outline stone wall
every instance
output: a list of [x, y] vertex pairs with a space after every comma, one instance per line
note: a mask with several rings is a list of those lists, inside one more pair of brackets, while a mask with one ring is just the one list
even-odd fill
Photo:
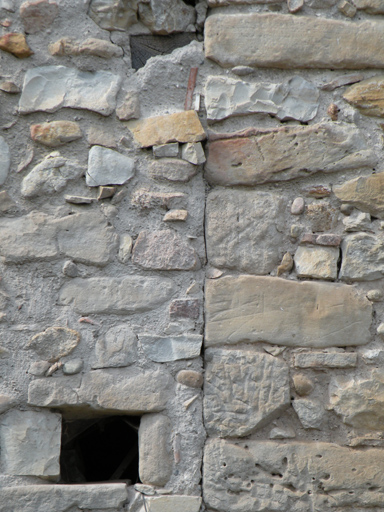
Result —
[[[384, 1], [378, 0], [45, 0], [0, 0], [0, 497], [0, 512], [175, 512], [364, 512], [380, 511], [384, 506], [384, 375], [383, 371], [384, 169], [382, 160], [384, 101]], [[106, 469], [108, 456], [96, 442], [79, 463], [78, 441], [95, 430], [106, 432], [112, 423], [125, 426], [137, 439], [126, 453], [116, 447], [115, 466], [96, 479], [87, 476], [84, 464]], [[137, 477], [126, 476], [133, 459], [137, 461]]]

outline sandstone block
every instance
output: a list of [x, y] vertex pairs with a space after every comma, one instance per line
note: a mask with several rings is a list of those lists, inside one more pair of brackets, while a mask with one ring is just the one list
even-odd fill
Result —
[[138, 144], [142, 147], [148, 147], [173, 142], [196, 142], [204, 140], [206, 136], [205, 132], [195, 111], [185, 111], [172, 114], [144, 119], [136, 121], [130, 121], [128, 126]]
[[349, 352], [341, 353], [336, 352], [334, 353], [323, 353], [309, 352], [307, 353], [303, 352], [294, 355], [294, 363], [296, 367], [301, 368], [352, 368], [357, 366], [357, 354]]
[[174, 209], [169, 211], [164, 215], [163, 220], [165, 222], [183, 222], [187, 220], [188, 216], [188, 211], [184, 209]]
[[339, 258], [339, 249], [334, 247], [307, 247], [301, 246], [297, 248], [294, 258], [296, 270], [298, 277], [309, 277], [321, 279], [336, 279], [338, 271], [337, 263]]
[[34, 141], [39, 142], [49, 147], [57, 147], [78, 139], [82, 137], [82, 134], [78, 123], [70, 121], [54, 121], [40, 124], [32, 125], [30, 129], [31, 137]]
[[[384, 85], [384, 76], [382, 75], [365, 80], [353, 85], [344, 93], [343, 98], [358, 109], [363, 115], [372, 116], [384, 117], [384, 95], [383, 91]], [[383, 14], [384, 12], [384, 1], [383, 3]]]
[[369, 20], [352, 24], [348, 22], [321, 18], [301, 16], [287, 16], [283, 14], [269, 14], [246, 13], [242, 14], [221, 14], [208, 16], [205, 27], [205, 44], [206, 56], [224, 67], [231, 67], [239, 65], [279, 68], [322, 68], [345, 69], [382, 68], [384, 64], [384, 45], [383, 22]]
[[199, 512], [202, 502], [202, 498], [198, 496], [193, 496], [174, 495], [170, 496], [159, 496], [148, 498], [146, 500], [149, 506], [150, 512], [167, 512], [171, 511], [194, 512]]
[[29, 69], [25, 75], [23, 89], [19, 104], [19, 111], [23, 114], [31, 113], [36, 111], [55, 112], [61, 108], [67, 107], [94, 111], [106, 116], [110, 115], [116, 107], [116, 97], [120, 87], [120, 77], [107, 71], [88, 72], [62, 66], [43, 66]]
[[132, 330], [128, 325], [122, 324], [108, 330], [106, 334], [97, 339], [95, 348], [96, 358], [96, 362], [91, 366], [94, 368], [119, 367], [124, 367], [134, 363], [137, 359], [137, 340], [136, 336]]
[[96, 145], [91, 148], [88, 159], [88, 168], [86, 176], [86, 182], [88, 186], [93, 187], [103, 185], [122, 185], [131, 179], [134, 174], [134, 159], [119, 153], [111, 149]]
[[163, 230], [154, 232], [144, 231], [140, 232], [133, 249], [132, 258], [132, 262], [143, 268], [157, 270], [189, 270], [196, 269], [200, 263], [196, 252], [187, 241], [175, 232], [170, 230]]
[[[255, 132], [255, 136], [240, 136], [232, 138], [213, 141], [208, 144], [208, 155], [205, 171], [206, 178], [213, 185], [231, 186], [236, 185], [255, 185], [270, 182], [285, 181], [310, 175], [320, 171], [326, 173], [372, 166], [377, 159], [372, 151], [368, 148], [362, 135], [356, 127], [340, 123], [323, 123], [309, 126], [291, 127]], [[252, 135], [252, 129], [248, 132]]]
[[382, 0], [353, 0], [354, 5], [355, 5], [358, 10], [364, 10], [368, 13], [373, 14], [384, 14], [384, 1]]
[[347, 236], [343, 241], [341, 246], [342, 252], [342, 263], [339, 275], [339, 278], [343, 280], [366, 281], [370, 281], [382, 278], [384, 275], [384, 256], [383, 252], [384, 246], [384, 240], [380, 237], [365, 233], [358, 233], [356, 234]]
[[145, 484], [161, 486], [165, 486], [172, 474], [172, 462], [170, 446], [171, 423], [168, 417], [159, 414], [143, 415], [140, 423], [139, 434], [139, 451], [140, 455], [139, 464], [139, 470], [140, 480]]
[[46, 29], [50, 26], [56, 17], [59, 11], [57, 3], [51, 0], [39, 0], [35, 1], [25, 1], [20, 7], [20, 17], [23, 23], [24, 27], [26, 33], [34, 34]]
[[32, 56], [33, 52], [28, 45], [24, 34], [18, 33], [9, 33], [0, 37], [0, 50], [10, 53], [16, 57], [21, 58], [26, 58]]
[[28, 476], [36, 476], [44, 478], [56, 479], [60, 473], [60, 467], [59, 463], [61, 440], [61, 415], [45, 411], [39, 412], [13, 410], [1, 416], [0, 423], [0, 435], [1, 457], [3, 470], [7, 475]]
[[195, 334], [187, 334], [189, 335], [175, 336], [157, 336], [143, 335], [139, 336], [140, 343], [147, 358], [156, 362], [168, 362], [186, 359], [192, 359], [200, 356], [202, 341], [202, 336]]
[[227, 276], [220, 279], [206, 281], [206, 332], [205, 343], [208, 348], [220, 344], [231, 345], [242, 341], [253, 342], [262, 341], [277, 345], [320, 348], [334, 346], [342, 346], [364, 345], [370, 341], [369, 329], [371, 322], [372, 308], [367, 298], [358, 294], [355, 289], [347, 285], [306, 282], [295, 282], [273, 277], [240, 276], [236, 277]]
[[123, 56], [123, 52], [122, 48], [114, 44], [109, 41], [95, 38], [90, 38], [81, 42], [73, 40], [69, 38], [63, 38], [49, 45], [49, 51], [51, 55], [58, 56], [72, 55], [76, 56], [84, 54], [85, 55], [95, 56], [108, 59]]
[[198, 168], [190, 163], [179, 159], [163, 158], [161, 160], [152, 162], [149, 167], [148, 172], [151, 178], [162, 181], [178, 182], [185, 183], [191, 180], [198, 172]]
[[344, 202], [356, 207], [363, 211], [381, 219], [384, 219], [384, 173], [380, 172], [369, 176], [361, 176], [348, 181], [341, 185], [333, 187], [333, 191], [337, 198]]
[[214, 349], [205, 352], [206, 369], [204, 387], [204, 420], [208, 435], [224, 437], [242, 437], [269, 423], [273, 419], [279, 416], [290, 404], [288, 367], [284, 362], [270, 355], [239, 350], [233, 351]]
[[[272, 271], [280, 262], [281, 257], [280, 248], [282, 244], [285, 227], [284, 218], [286, 203], [280, 194], [267, 192], [228, 190], [215, 190], [208, 195], [206, 206], [206, 233], [207, 253], [210, 264], [218, 268], [227, 268], [255, 274], [266, 274]], [[264, 214], [268, 210], [268, 217]]]
[[204, 380], [202, 373], [197, 372], [193, 370], [181, 370], [177, 375], [176, 379], [178, 383], [182, 384], [189, 387], [196, 388], [201, 388], [203, 384]]
[[0, 136], [0, 185], [2, 185], [5, 181], [8, 175], [9, 170], [11, 161], [10, 152], [10, 151], [9, 147], [4, 138]]
[[132, 276], [122, 276], [118, 278], [111, 278], [105, 277], [84, 279], [76, 278], [61, 288], [59, 298], [60, 305], [72, 305], [77, 312], [84, 314], [106, 313], [111, 314], [126, 314], [149, 311], [158, 307], [171, 298], [175, 291], [175, 286], [172, 280], [168, 278]]
[[80, 341], [80, 335], [77, 331], [63, 327], [51, 327], [42, 332], [33, 336], [26, 346], [26, 348], [32, 350], [43, 359], [52, 362], [56, 361], [72, 352], [76, 348]]

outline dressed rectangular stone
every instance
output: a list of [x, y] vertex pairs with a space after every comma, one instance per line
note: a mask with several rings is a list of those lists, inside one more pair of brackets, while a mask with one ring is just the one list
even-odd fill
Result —
[[319, 172], [329, 173], [373, 166], [377, 161], [375, 154], [369, 149], [361, 132], [354, 125], [342, 123], [323, 123], [307, 126], [293, 126], [266, 130], [250, 129], [220, 140], [212, 140], [208, 145], [208, 155], [205, 167], [205, 175], [210, 184], [226, 186], [241, 185], [256, 185], [269, 182], [285, 181], [307, 176]]
[[151, 360], [157, 362], [168, 362], [185, 359], [192, 359], [200, 356], [202, 341], [202, 335], [190, 334], [189, 335], [175, 336], [157, 336], [143, 335], [139, 336], [140, 342], [146, 356]]
[[360, 232], [346, 237], [343, 241], [341, 246], [342, 252], [342, 264], [340, 269], [339, 278], [343, 280], [360, 281], [370, 281], [382, 278], [384, 275], [384, 240], [382, 236], [376, 236], [372, 234], [364, 233]]
[[146, 497], [146, 502], [148, 503], [150, 512], [167, 512], [171, 511], [194, 512], [199, 512], [201, 506], [202, 498], [198, 496], [171, 495], [167, 496]]
[[172, 427], [170, 420], [167, 416], [160, 414], [151, 414], [142, 416], [139, 431], [139, 451], [140, 455], [139, 462], [139, 473], [141, 482], [152, 485], [165, 486], [172, 474], [172, 466], [173, 462], [171, 456], [170, 442]]
[[357, 366], [357, 353], [348, 353], [350, 352], [340, 353], [336, 352], [332, 353], [325, 353], [307, 352], [309, 353], [302, 352], [294, 355], [294, 363], [296, 367], [301, 368], [352, 368]]
[[364, 345], [370, 341], [370, 327], [372, 316], [372, 306], [366, 297], [360, 294], [353, 288], [347, 285], [312, 282], [296, 282], [274, 277], [243, 276], [236, 277], [229, 276], [219, 279], [206, 281], [206, 330], [205, 345], [209, 347], [222, 344], [230, 345], [242, 342], [266, 342], [278, 345], [320, 348], [334, 346], [345, 346]]
[[260, 67], [285, 68], [321, 68], [346, 69], [384, 68], [384, 23], [380, 21], [349, 22], [322, 18], [302, 16], [288, 16], [284, 14], [269, 14], [245, 13], [243, 14], [220, 14], [209, 16], [205, 24], [205, 44], [206, 56], [224, 67], [231, 67], [240, 65]]
[[297, 275], [300, 277], [309, 277], [323, 279], [337, 279], [338, 268], [337, 265], [340, 253], [339, 248], [318, 246], [310, 247], [301, 246], [297, 248], [294, 259]]

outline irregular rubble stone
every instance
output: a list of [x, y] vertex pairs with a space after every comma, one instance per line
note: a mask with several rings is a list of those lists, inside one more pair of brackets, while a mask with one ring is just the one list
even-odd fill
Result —
[[348, 17], [353, 18], [356, 14], [357, 10], [354, 4], [351, 3], [346, 0], [341, 0], [338, 5], [338, 10], [343, 14]]
[[344, 218], [342, 222], [345, 227], [345, 232], [364, 231], [372, 231], [371, 222], [371, 217], [369, 213], [367, 213], [356, 211], [349, 216]]
[[46, 29], [50, 26], [56, 17], [59, 11], [57, 3], [51, 0], [39, 0], [35, 1], [25, 1], [20, 7], [20, 17], [24, 25], [25, 33], [34, 34]]
[[323, 232], [332, 229], [336, 227], [337, 217], [337, 210], [329, 205], [328, 203], [312, 203], [307, 206], [305, 212], [308, 219], [311, 225], [312, 232]]
[[132, 237], [129, 235], [125, 234], [120, 237], [120, 246], [118, 256], [120, 262], [123, 263], [127, 263], [129, 260], [131, 256], [133, 241]]
[[341, 353], [327, 353], [309, 352], [307, 353], [303, 352], [294, 355], [294, 363], [296, 367], [301, 368], [352, 368], [357, 366], [357, 354], [349, 352]]
[[192, 359], [200, 356], [202, 341], [202, 336], [195, 334], [187, 334], [189, 335], [175, 336], [159, 336], [143, 335], [139, 336], [140, 343], [147, 358], [156, 362], [168, 362], [186, 359]]
[[[60, 473], [60, 467], [59, 463], [61, 439], [61, 415], [45, 411], [38, 412], [13, 410], [1, 416], [0, 423], [0, 440], [2, 467], [4, 472], [9, 475], [28, 476], [35, 476], [52, 479], [56, 479]], [[3, 494], [1, 502], [3, 503]]]
[[132, 195], [132, 205], [145, 209], [160, 207], [167, 208], [167, 209], [180, 207], [184, 207], [187, 199], [187, 195], [183, 193], [171, 192], [156, 192], [145, 189], [137, 189]]
[[74, 375], [79, 373], [83, 370], [84, 363], [82, 359], [73, 359], [64, 363], [63, 367], [62, 367], [64, 375]]
[[138, 0], [125, 0], [117, 2], [114, 0], [92, 0], [90, 6], [88, 13], [92, 20], [105, 30], [113, 30], [126, 29], [137, 22], [137, 10]]
[[379, 302], [383, 300], [383, 294], [381, 290], [377, 289], [372, 289], [374, 290], [369, 290], [367, 293], [367, 297], [370, 301], [375, 302]]
[[204, 380], [203, 374], [195, 371], [193, 370], [181, 370], [177, 375], [176, 379], [178, 383], [182, 384], [189, 387], [196, 388], [201, 388], [203, 384]]
[[354, 5], [355, 5], [358, 10], [364, 10], [368, 13], [373, 14], [384, 14], [384, 4], [383, 0], [353, 0]]
[[288, 6], [289, 12], [294, 13], [298, 12], [303, 6], [304, 4], [304, 0], [288, 0]]
[[204, 150], [200, 142], [196, 143], [189, 143], [182, 145], [181, 151], [182, 159], [183, 159], [195, 165], [199, 165], [205, 163], [206, 159], [205, 155]]
[[[208, 195], [206, 206], [206, 233], [207, 253], [210, 264], [218, 268], [227, 268], [255, 274], [266, 274], [272, 271], [280, 262], [280, 249], [285, 228], [284, 217], [286, 203], [282, 195], [268, 192], [228, 190], [215, 190]], [[268, 217], [264, 214], [268, 211]]]
[[63, 38], [49, 45], [49, 51], [51, 55], [58, 56], [63, 56], [68, 55], [77, 56], [82, 54], [87, 55], [95, 56], [108, 59], [123, 56], [123, 52], [122, 48], [114, 44], [109, 41], [95, 38], [90, 38], [81, 42], [73, 40], [69, 38]]
[[66, 194], [65, 196], [64, 194], [64, 198], [67, 203], [74, 204], [80, 204], [84, 205], [85, 204], [89, 204], [93, 203], [97, 199], [90, 197], [78, 196], [70, 195]]
[[164, 215], [163, 220], [165, 222], [171, 222], [186, 221], [186, 220], [188, 216], [188, 211], [183, 209], [174, 209], [176, 210], [171, 210]]
[[163, 145], [154, 146], [152, 147], [153, 153], [153, 155], [157, 158], [162, 158], [166, 157], [170, 158], [179, 156], [179, 145], [176, 141], [176, 143], [162, 144]]
[[118, 278], [110, 278], [106, 277], [83, 279], [76, 278], [69, 283], [63, 286], [60, 292], [59, 300], [62, 305], [72, 304], [75, 310], [82, 314], [106, 313], [111, 314], [127, 314], [148, 311], [156, 308], [171, 298], [175, 291], [175, 286], [172, 280], [168, 278], [132, 276], [122, 276]]
[[251, 4], [249, 5], [256, 4], [276, 4], [281, 3], [285, 0], [208, 0], [208, 5], [211, 7], [217, 7], [230, 5], [245, 4]]
[[384, 39], [382, 33], [382, 22], [368, 20], [352, 24], [346, 21], [304, 16], [287, 16], [283, 14], [269, 14], [245, 13], [243, 14], [221, 14], [208, 16], [205, 26], [205, 43], [206, 57], [215, 61], [224, 67], [243, 65], [258, 67], [287, 68], [322, 68], [345, 69], [384, 68]]
[[196, 252], [187, 241], [175, 232], [170, 230], [163, 230], [154, 232], [144, 231], [140, 232], [133, 249], [132, 256], [133, 263], [147, 269], [162, 270], [189, 270], [196, 269], [200, 263]]
[[86, 182], [88, 186], [93, 187], [103, 185], [121, 185], [130, 180], [133, 176], [135, 171], [134, 167], [135, 161], [131, 158], [121, 154], [116, 151], [100, 146], [93, 146], [89, 152], [88, 163], [88, 168], [86, 176]]
[[23, 114], [31, 113], [36, 111], [55, 112], [61, 108], [67, 107], [94, 111], [106, 116], [110, 115], [116, 107], [116, 97], [120, 87], [121, 78], [107, 71], [88, 72], [62, 66], [44, 66], [29, 69], [25, 75], [23, 89], [19, 104], [19, 111]]
[[26, 348], [34, 351], [40, 357], [50, 362], [54, 362], [71, 353], [76, 348], [80, 341], [80, 333], [71, 329], [63, 327], [51, 327], [40, 333], [33, 336], [26, 346]]
[[306, 396], [310, 394], [314, 389], [314, 384], [312, 380], [308, 377], [306, 375], [300, 374], [295, 374], [292, 379], [293, 381], [294, 387], [296, 391], [299, 396]]
[[145, 484], [161, 486], [165, 486], [172, 474], [172, 460], [170, 452], [170, 447], [171, 423], [168, 417], [160, 414], [152, 414], [150, 415], [144, 415], [141, 419], [139, 433], [139, 451], [140, 455], [139, 462], [139, 470], [140, 480]]
[[291, 214], [294, 215], [299, 215], [303, 213], [304, 211], [305, 205], [305, 201], [302, 197], [298, 197], [292, 202], [291, 209]]
[[290, 253], [288, 252], [284, 254], [281, 262], [277, 269], [277, 276], [279, 276], [284, 273], [286, 272], [290, 272], [291, 271], [293, 267], [294, 261]]
[[206, 367], [204, 389], [204, 420], [208, 435], [224, 437], [242, 437], [265, 425], [282, 413], [290, 404], [288, 367], [284, 362], [270, 355], [239, 350], [231, 351], [215, 349], [206, 351], [205, 355]]
[[51, 363], [47, 361], [38, 361], [31, 363], [31, 364], [28, 370], [28, 373], [35, 376], [44, 376], [50, 367]]
[[13, 12], [15, 11], [14, 0], [0, 0], [0, 9], [3, 9], [8, 11]]
[[382, 430], [384, 423], [384, 410], [383, 406], [384, 386], [384, 374], [379, 370], [373, 370], [366, 377], [352, 376], [354, 377], [342, 376], [335, 377], [331, 380], [329, 389], [330, 397], [330, 406], [338, 414], [342, 416], [343, 422], [356, 428], [375, 430]]
[[334, 247], [307, 247], [301, 246], [297, 248], [294, 258], [295, 266], [298, 277], [309, 277], [321, 279], [336, 279], [338, 271], [337, 263], [339, 258], [339, 249]]
[[99, 193], [97, 199], [99, 201], [104, 199], [113, 197], [115, 194], [117, 190], [117, 187], [109, 186], [100, 186], [99, 189]]
[[96, 362], [92, 364], [92, 368], [121, 367], [125, 367], [134, 363], [137, 359], [137, 340], [136, 336], [130, 327], [123, 324], [110, 328], [105, 335], [98, 338], [95, 346], [96, 358]]
[[152, 179], [185, 183], [189, 181], [197, 174], [198, 170], [197, 166], [193, 165], [190, 163], [179, 159], [171, 158], [160, 158], [162, 160], [154, 161], [150, 164], [148, 172]]
[[192, 496], [175, 495], [171, 496], [158, 496], [145, 499], [147, 503], [151, 512], [165, 512], [172, 511], [195, 512], [199, 512], [202, 502], [202, 498], [198, 496]]
[[316, 125], [287, 127], [259, 132], [259, 136], [233, 138], [213, 141], [208, 144], [208, 155], [205, 171], [206, 179], [213, 185], [231, 186], [236, 185], [255, 185], [269, 182], [284, 181], [302, 177], [321, 171], [327, 173], [375, 165], [376, 158], [371, 150], [367, 146], [361, 133], [353, 126], [340, 123], [328, 123], [324, 122]]
[[[272, 510], [276, 512], [304, 512], [312, 509], [327, 512], [335, 510], [363, 510], [368, 502], [374, 507], [384, 501], [382, 496], [384, 463], [381, 449], [356, 450], [330, 443], [319, 442], [307, 443], [291, 442], [286, 444], [276, 441], [245, 441], [236, 445], [229, 441], [214, 439], [207, 441], [204, 456], [204, 472], [203, 489], [205, 502], [208, 508], [221, 512], [239, 512], [239, 502], [243, 511], [261, 512]], [[370, 482], [371, 490], [367, 491], [367, 482]], [[353, 488], [353, 496], [348, 492]]]
[[136, 121], [130, 121], [128, 126], [138, 144], [142, 147], [150, 147], [155, 145], [159, 145], [171, 142], [197, 142], [205, 139], [206, 135], [198, 116], [195, 111], [185, 111], [177, 113], [143, 119]]
[[281, 120], [294, 119], [305, 122], [311, 120], [316, 116], [318, 108], [319, 91], [312, 83], [298, 76], [294, 77], [283, 83], [252, 83], [221, 76], [210, 76], [207, 81], [205, 87], [205, 101], [208, 119], [215, 121], [221, 120], [232, 116], [256, 113], [265, 113], [275, 116]]
[[127, 500], [127, 487], [125, 483], [118, 483], [88, 484], [84, 485], [29, 485], [13, 487], [2, 487], [2, 499], [0, 505], [0, 512], [9, 512], [16, 502], [18, 512], [44, 512], [50, 509], [50, 508], [56, 512], [65, 512], [75, 510], [71, 507], [81, 508], [81, 510], [90, 509], [105, 510], [109, 511], [121, 507]]
[[4, 81], [0, 83], [0, 90], [4, 92], [6, 92], [10, 94], [16, 94], [20, 93], [20, 89], [14, 82], [8, 81]]
[[137, 93], [130, 91], [126, 96], [123, 103], [116, 108], [116, 115], [120, 121], [127, 121], [131, 119], [138, 119], [140, 116], [140, 107], [139, 96]]
[[27, 44], [26, 39], [24, 35], [20, 33], [9, 33], [0, 37], [0, 50], [10, 53], [16, 57], [21, 58], [26, 58], [32, 56], [33, 52]]
[[333, 191], [338, 199], [361, 210], [381, 219], [384, 219], [384, 173], [380, 172], [369, 176], [361, 176], [348, 181], [341, 185], [333, 187]]
[[[353, 85], [344, 93], [343, 98], [358, 109], [363, 114], [369, 116], [375, 116], [384, 117], [384, 95], [383, 91], [384, 83], [384, 76], [382, 75], [370, 78]], [[384, 2], [383, 4], [383, 14], [384, 12]]]
[[164, 35], [176, 32], [190, 32], [196, 18], [195, 10], [191, 5], [187, 5], [181, 0], [151, 0], [146, 3], [139, 3], [138, 10], [140, 21], [150, 29], [154, 33]]
[[21, 184], [21, 192], [24, 197], [29, 198], [33, 198], [41, 195], [52, 194], [60, 191], [64, 189], [68, 181], [77, 179], [84, 174], [84, 169], [75, 161], [67, 160], [61, 156], [59, 152], [55, 151], [47, 156], [26, 175]]
[[0, 185], [2, 185], [5, 181], [8, 175], [11, 160], [10, 151], [9, 147], [4, 138], [0, 136]]
[[331, 189], [323, 185], [317, 185], [313, 186], [307, 187], [303, 189], [307, 196], [317, 198], [315, 199], [320, 199], [325, 197], [329, 197], [331, 194]]
[[217, 280], [206, 280], [206, 330], [205, 345], [208, 347], [220, 344], [231, 345], [241, 341], [254, 342], [262, 341], [277, 345], [320, 348], [334, 346], [364, 345], [371, 340], [369, 330], [371, 322], [372, 308], [367, 298], [358, 294], [355, 289], [347, 285], [307, 282], [295, 282], [273, 277], [240, 276], [236, 277], [227, 276]]
[[339, 0], [305, 0], [306, 5], [315, 9], [327, 9], [334, 6], [337, 2]]
[[0, 394], [0, 414], [1, 414], [5, 413], [8, 409], [12, 408], [15, 404], [15, 402], [13, 398], [11, 396], [5, 395]]
[[200, 301], [197, 299], [176, 299], [171, 302], [169, 311], [171, 319], [183, 318], [198, 319], [200, 312]]
[[40, 124], [31, 125], [30, 129], [31, 137], [34, 141], [39, 142], [49, 147], [57, 147], [78, 139], [82, 137], [82, 134], [78, 123], [70, 121], [54, 121]]
[[354, 84], [352, 83], [358, 82], [364, 79], [364, 75], [360, 73], [356, 73], [352, 74], [349, 74], [338, 77], [333, 80], [332, 81], [325, 84], [321, 87], [322, 90], [331, 91], [332, 91], [337, 88], [347, 85]]
[[271, 430], [269, 437], [271, 439], [289, 439], [297, 437], [293, 429], [287, 428], [282, 428], [276, 427]]
[[344, 280], [369, 281], [379, 279], [384, 276], [384, 242], [382, 238], [370, 234], [362, 233], [358, 233], [346, 237], [343, 241], [341, 246], [342, 252], [342, 263], [339, 275], [339, 278]]
[[297, 414], [301, 424], [306, 429], [314, 429], [321, 430], [323, 421], [325, 414], [323, 407], [320, 402], [314, 400], [304, 399], [295, 399], [292, 403], [293, 407]]

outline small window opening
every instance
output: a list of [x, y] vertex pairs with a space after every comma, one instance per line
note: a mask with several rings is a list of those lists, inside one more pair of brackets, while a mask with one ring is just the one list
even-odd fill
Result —
[[139, 482], [138, 467], [139, 463], [138, 442], [138, 431], [141, 417], [131, 416], [115, 416], [104, 418], [98, 418], [83, 420], [63, 420], [62, 443], [60, 462], [61, 470], [61, 483], [78, 483], [124, 481], [130, 485]]

